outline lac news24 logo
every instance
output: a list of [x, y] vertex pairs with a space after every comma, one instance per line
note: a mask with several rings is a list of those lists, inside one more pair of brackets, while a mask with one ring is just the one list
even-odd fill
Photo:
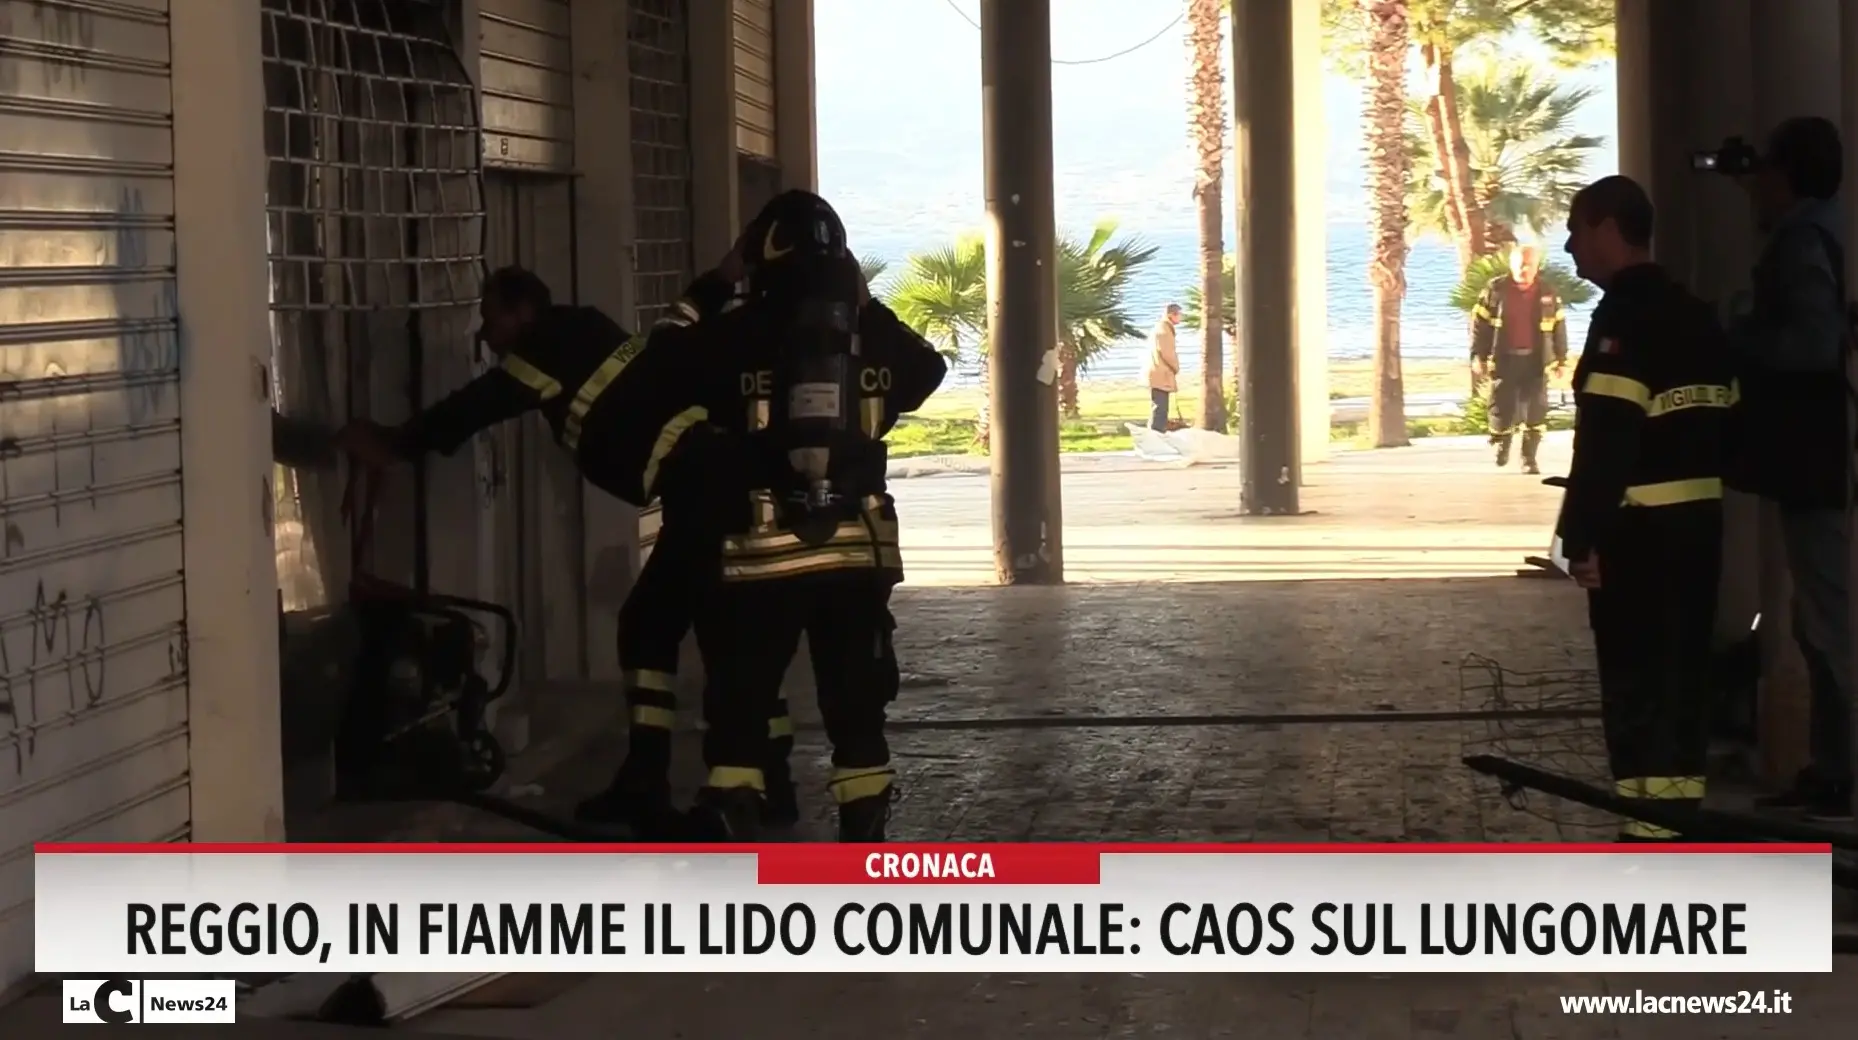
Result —
[[236, 1019], [236, 983], [233, 979], [209, 980], [136, 980], [120, 979], [63, 980], [62, 1022], [66, 1024], [136, 1024], [181, 1023], [194, 1024], [233, 1023]]

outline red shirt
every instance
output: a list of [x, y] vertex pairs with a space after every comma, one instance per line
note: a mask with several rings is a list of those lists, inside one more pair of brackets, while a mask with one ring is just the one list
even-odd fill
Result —
[[1502, 305], [1503, 326], [1501, 330], [1502, 348], [1505, 352], [1516, 354], [1534, 354], [1538, 348], [1539, 325], [1533, 318], [1536, 291], [1534, 286], [1522, 287], [1512, 281], [1505, 289]]

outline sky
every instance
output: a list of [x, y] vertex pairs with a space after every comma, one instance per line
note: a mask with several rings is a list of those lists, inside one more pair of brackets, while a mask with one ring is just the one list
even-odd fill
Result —
[[[856, 229], [859, 219], [973, 227], [980, 223], [980, 70], [978, 0], [815, 0], [822, 186]], [[1063, 227], [1087, 225], [1103, 213], [1128, 213], [1158, 202], [1143, 223], [1155, 232], [1154, 219], [1192, 226], [1192, 207], [1179, 204], [1191, 190], [1193, 160], [1188, 141], [1185, 95], [1187, 72], [1185, 27], [1177, 22], [1183, 0], [1054, 0], [1053, 57], [1059, 63], [1095, 59], [1130, 47], [1163, 30], [1157, 40], [1124, 56], [1094, 64], [1056, 64], [1053, 70], [1055, 162], [1061, 177], [1058, 220]], [[1324, 88], [1331, 221], [1365, 220], [1360, 87], [1342, 76], [1330, 75]], [[1615, 169], [1613, 66], [1605, 62], [1562, 74], [1564, 83], [1597, 87], [1603, 93], [1586, 107], [1579, 130], [1608, 138], [1608, 148], [1595, 159], [1596, 170]], [[1528, 52], [1528, 41], [1505, 41], [1506, 50]]]

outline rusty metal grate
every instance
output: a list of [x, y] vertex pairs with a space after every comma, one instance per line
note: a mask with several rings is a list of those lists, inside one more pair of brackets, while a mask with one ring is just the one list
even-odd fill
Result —
[[[426, 0], [263, 0], [267, 222], [276, 403], [281, 413], [317, 424], [334, 424], [356, 415], [392, 420], [417, 405], [425, 368], [440, 372], [469, 357], [470, 333], [482, 271], [484, 222], [478, 110], [472, 81], [454, 45], [447, 5]], [[287, 608], [322, 604], [344, 585], [340, 553], [318, 552], [341, 537], [329, 479], [300, 471], [281, 474], [275, 498], [280, 578]]]
[[635, 242], [634, 272], [638, 328], [649, 328], [680, 295], [694, 270], [692, 246], [690, 97], [688, 0], [627, 0], [632, 152], [634, 170]]

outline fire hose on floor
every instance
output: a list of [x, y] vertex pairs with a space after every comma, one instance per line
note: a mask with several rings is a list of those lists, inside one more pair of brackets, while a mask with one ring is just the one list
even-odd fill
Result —
[[[1493, 755], [1472, 755], [1461, 760], [1466, 767], [1500, 781], [1506, 794], [1531, 790], [1682, 834], [1689, 841], [1729, 843], [1791, 843], [1825, 845], [1845, 852], [1858, 852], [1858, 835], [1805, 823], [1709, 809], [1675, 807], [1641, 799], [1630, 799], [1585, 783]], [[1858, 891], [1858, 868], [1835, 860], [1832, 865], [1832, 883], [1837, 888]], [[1858, 955], [1858, 934], [1834, 932], [1834, 953]]]

